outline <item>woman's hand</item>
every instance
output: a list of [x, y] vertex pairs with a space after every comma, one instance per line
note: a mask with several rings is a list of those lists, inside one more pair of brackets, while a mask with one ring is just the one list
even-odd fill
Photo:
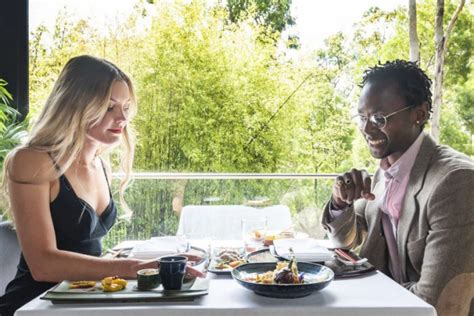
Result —
[[337, 177], [333, 186], [332, 195], [332, 200], [333, 206], [339, 209], [342, 209], [350, 205], [355, 201], [361, 198], [364, 198], [368, 200], [375, 200], [375, 195], [371, 191], [371, 178], [366, 170], [361, 170], [354, 169]]
[[195, 277], [205, 277], [206, 273], [199, 270], [193, 267], [196, 264], [202, 260], [202, 257], [194, 254], [185, 253], [181, 254], [179, 254], [188, 258], [186, 274], [186, 277], [190, 278]]

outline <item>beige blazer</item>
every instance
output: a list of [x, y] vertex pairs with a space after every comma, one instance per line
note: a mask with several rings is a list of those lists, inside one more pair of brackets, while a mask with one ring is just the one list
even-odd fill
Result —
[[[403, 276], [408, 282], [402, 285], [432, 305], [436, 305], [440, 293], [449, 280], [461, 273], [474, 272], [474, 163], [468, 157], [445, 146], [438, 146], [430, 136], [426, 134], [412, 169], [397, 230], [397, 242]], [[331, 222], [329, 218], [329, 202], [323, 213], [322, 223], [336, 247], [353, 249], [360, 246], [360, 255], [367, 258], [379, 270], [389, 275], [388, 266], [388, 251], [383, 234], [378, 197], [382, 195], [384, 188], [382, 171], [378, 170], [373, 178], [372, 191], [377, 198], [373, 201], [359, 200]]]

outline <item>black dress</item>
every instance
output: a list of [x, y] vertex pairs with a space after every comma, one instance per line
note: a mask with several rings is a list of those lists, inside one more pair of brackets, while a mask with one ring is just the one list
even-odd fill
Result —
[[[55, 200], [50, 203], [51, 216], [53, 221], [57, 244], [57, 249], [95, 256], [100, 256], [102, 251], [101, 240], [114, 223], [117, 215], [117, 210], [109, 189], [110, 199], [110, 203], [99, 217], [96, 212], [88, 203], [77, 196], [65, 175], [63, 175], [59, 178], [60, 186], [59, 193]], [[5, 293], [0, 299], [0, 316], [7, 316], [12, 315], [16, 310], [45, 291], [55, 285], [55, 283], [43, 282], [35, 281], [32, 276], [22, 253], [21, 255], [16, 275], [14, 279], [7, 285]]]

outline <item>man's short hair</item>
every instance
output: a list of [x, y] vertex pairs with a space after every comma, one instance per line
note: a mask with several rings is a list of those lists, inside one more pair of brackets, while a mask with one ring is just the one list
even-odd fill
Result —
[[432, 94], [430, 90], [431, 85], [431, 81], [425, 73], [418, 67], [417, 63], [398, 59], [393, 61], [388, 61], [383, 64], [379, 62], [379, 64], [364, 71], [361, 87], [363, 87], [368, 82], [372, 83], [384, 81], [393, 81], [397, 83], [400, 91], [403, 95], [406, 101], [406, 106], [418, 106], [425, 102], [428, 104], [428, 116], [432, 111]]

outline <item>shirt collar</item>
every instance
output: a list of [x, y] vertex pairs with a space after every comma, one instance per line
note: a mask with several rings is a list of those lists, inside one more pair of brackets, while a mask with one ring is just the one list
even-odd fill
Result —
[[382, 159], [380, 163], [380, 167], [385, 171], [385, 178], [393, 178], [400, 183], [404, 177], [408, 176], [414, 164], [416, 157], [418, 154], [424, 137], [424, 133], [422, 131], [420, 134], [412, 144], [393, 165], [389, 165], [387, 158]]

